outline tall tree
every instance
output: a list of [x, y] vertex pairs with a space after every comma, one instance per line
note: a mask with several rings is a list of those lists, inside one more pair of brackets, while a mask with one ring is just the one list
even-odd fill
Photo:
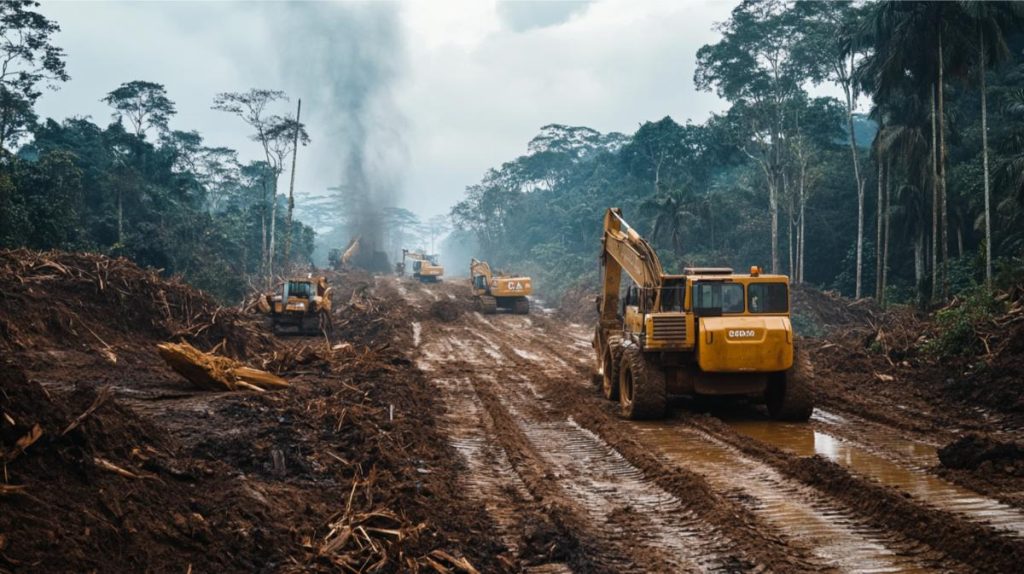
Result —
[[772, 271], [777, 273], [779, 266], [778, 243], [779, 238], [778, 221], [779, 202], [785, 184], [783, 170], [785, 148], [783, 135], [787, 103], [802, 93], [800, 86], [804, 78], [804, 68], [794, 52], [802, 37], [802, 31], [787, 14], [788, 4], [783, 0], [743, 0], [732, 12], [729, 20], [716, 26], [723, 38], [717, 43], [703, 46], [697, 53], [696, 85], [703, 90], [714, 89], [718, 95], [735, 104], [742, 104], [746, 111], [741, 117], [747, 120], [748, 131], [763, 141], [765, 149], [759, 158], [768, 192]]
[[[277, 208], [277, 188], [279, 178], [289, 157], [294, 157], [298, 145], [307, 145], [310, 139], [303, 125], [294, 118], [281, 116], [273, 116], [268, 118], [265, 134], [270, 152], [270, 163], [273, 186], [268, 262], [268, 273], [272, 276], [275, 251]], [[292, 198], [288, 199], [293, 203]]]
[[57, 24], [34, 10], [40, 4], [34, 0], [6, 0], [0, 3], [0, 149], [7, 150], [18, 141], [28, 127], [35, 122], [34, 104], [40, 95], [39, 86], [43, 84], [55, 89], [59, 82], [67, 81], [70, 76], [66, 73], [64, 51], [52, 43], [52, 36], [61, 30]]
[[165, 87], [161, 84], [146, 81], [137, 80], [124, 83], [106, 95], [102, 100], [114, 109], [113, 118], [118, 121], [127, 118], [136, 136], [143, 139], [150, 129], [155, 129], [161, 135], [167, 132], [170, 118], [176, 113], [175, 104], [167, 97]]
[[[270, 116], [268, 106], [279, 100], [287, 100], [287, 96], [283, 91], [253, 88], [246, 92], [224, 92], [215, 96], [212, 109], [231, 113], [237, 116], [256, 132], [250, 137], [261, 145], [264, 152], [266, 164], [272, 167], [271, 139], [267, 134]], [[270, 252], [267, 231], [268, 217], [272, 202], [276, 204], [277, 179], [268, 177], [263, 182], [263, 191], [261, 225], [262, 242], [261, 249], [261, 267], [267, 281], [271, 280], [271, 269]], [[266, 176], [274, 175], [276, 170], [271, 170]]]
[[1008, 59], [1010, 54], [1006, 41], [1007, 33], [1020, 28], [1024, 15], [1024, 7], [1015, 2], [999, 2], [965, 1], [961, 0], [960, 4], [965, 14], [973, 20], [977, 33], [977, 50], [974, 65], [977, 74], [981, 100], [981, 116], [985, 241], [985, 284], [991, 289], [992, 275], [992, 240], [990, 176], [989, 171], [988, 120], [986, 75], [991, 68]]
[[844, 95], [848, 140], [853, 166], [854, 182], [857, 195], [857, 229], [855, 283], [855, 299], [862, 296], [862, 280], [864, 233], [864, 216], [866, 174], [860, 158], [854, 120], [858, 97], [858, 86], [855, 80], [858, 57], [866, 47], [860, 44], [862, 23], [865, 15], [863, 9], [849, 2], [821, 2], [804, 0], [796, 3], [791, 13], [796, 25], [805, 31], [795, 49], [797, 57], [806, 67], [810, 78], [814, 83], [830, 82], [840, 87]]

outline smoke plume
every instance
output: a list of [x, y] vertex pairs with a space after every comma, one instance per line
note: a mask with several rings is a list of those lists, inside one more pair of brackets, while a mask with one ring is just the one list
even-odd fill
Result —
[[382, 248], [385, 231], [382, 210], [397, 203], [409, 154], [402, 138], [407, 124], [395, 102], [393, 89], [404, 71], [405, 57], [397, 5], [392, 3], [288, 3], [282, 11], [284, 17], [268, 25], [281, 28], [280, 49], [284, 57], [279, 71], [290, 95], [303, 98], [303, 120], [309, 128], [313, 141], [299, 170], [320, 170], [334, 179], [331, 202], [342, 221], [317, 241], [322, 250], [344, 247], [352, 237], [362, 236], [362, 251], [367, 254]]

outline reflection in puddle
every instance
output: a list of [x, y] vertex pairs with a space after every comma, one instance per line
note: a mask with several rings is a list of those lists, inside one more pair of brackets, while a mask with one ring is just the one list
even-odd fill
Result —
[[[822, 497], [817, 491], [785, 477], [762, 462], [749, 458], [715, 439], [696, 430], [660, 423], [636, 423], [636, 433], [643, 443], [653, 446], [664, 456], [701, 475], [718, 491], [730, 494], [787, 537], [805, 544], [826, 563], [844, 572], [926, 572], [932, 570], [931, 566], [915, 557], [913, 550], [889, 547], [891, 542], [885, 534], [860, 522], [843, 508]], [[814, 449], [813, 437], [809, 437], [805, 446]]]
[[880, 437], [878, 442], [885, 448], [902, 454], [913, 461], [913, 465], [900, 464], [878, 455], [860, 446], [804, 425], [761, 421], [725, 421], [733, 428], [744, 435], [802, 456], [819, 455], [888, 486], [900, 489], [940, 509], [955, 512], [976, 520], [989, 523], [996, 528], [1010, 531], [1018, 535], [1024, 535], [1024, 513], [1005, 504], [966, 489], [927, 473], [924, 469], [939, 464], [934, 446], [888, 436]]

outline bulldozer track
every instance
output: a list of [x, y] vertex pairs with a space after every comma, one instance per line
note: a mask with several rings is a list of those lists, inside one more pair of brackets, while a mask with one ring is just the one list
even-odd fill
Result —
[[[878, 482], [910, 502], [915, 515], [936, 521], [963, 518], [952, 531], [971, 534], [1010, 552], [1020, 552], [1020, 509], [943, 481], [930, 472], [936, 447], [879, 422], [867, 424], [847, 413], [819, 411], [809, 424], [773, 423], [780, 436], [811, 437], [809, 450], [755, 430], [768, 424], [760, 411], [748, 423], [697, 415], [675, 404], [669, 421], [638, 423], [617, 418], [616, 406], [600, 398], [588, 375], [594, 361], [589, 328], [548, 319], [509, 315], [486, 316], [469, 311], [455, 322], [423, 321], [417, 329], [417, 364], [433, 380], [446, 405], [445, 426], [466, 467], [466, 492], [486, 508], [513, 554], [524, 554], [523, 532], [536, 522], [553, 524], [568, 551], [530, 565], [531, 571], [706, 571], [975, 572], [973, 548], [970, 544], [941, 544], [939, 536], [901, 522], [887, 523], [881, 510], [863, 508], [856, 500], [876, 495]], [[835, 464], [828, 471], [838, 473], [853, 492], [840, 495], [836, 488], [793, 470], [817, 454]], [[423, 309], [443, 293], [468, 301], [455, 285], [422, 287], [415, 284], [404, 291], [406, 302]], [[830, 457], [813, 447], [817, 436], [829, 436], [855, 457]], [[899, 469], [907, 478], [898, 481], [862, 462], [871, 457]]]

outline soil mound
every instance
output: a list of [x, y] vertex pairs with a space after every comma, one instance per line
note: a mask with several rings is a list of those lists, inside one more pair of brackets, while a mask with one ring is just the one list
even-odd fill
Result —
[[562, 296], [558, 304], [557, 316], [571, 322], [588, 325], [595, 322], [598, 317], [596, 302], [598, 294], [593, 285], [585, 283], [579, 283], [569, 288]]
[[446, 323], [455, 322], [465, 311], [464, 306], [453, 300], [440, 300], [432, 303], [429, 310], [431, 317]]
[[947, 468], [973, 470], [1006, 474], [1019, 477], [1024, 475], [1024, 445], [1016, 443], [999, 441], [990, 437], [971, 434], [966, 435], [939, 449], [938, 454], [941, 464]]
[[256, 324], [255, 319], [235, 309], [222, 307], [207, 295], [176, 278], [165, 279], [154, 270], [141, 268], [126, 259], [85, 253], [43, 252], [21, 249], [0, 251], [0, 326], [0, 349], [90, 348], [109, 356], [116, 356], [118, 346], [137, 346], [140, 337], [152, 340], [184, 340], [206, 349], [222, 343], [223, 353], [242, 359], [270, 348], [270, 338]]

